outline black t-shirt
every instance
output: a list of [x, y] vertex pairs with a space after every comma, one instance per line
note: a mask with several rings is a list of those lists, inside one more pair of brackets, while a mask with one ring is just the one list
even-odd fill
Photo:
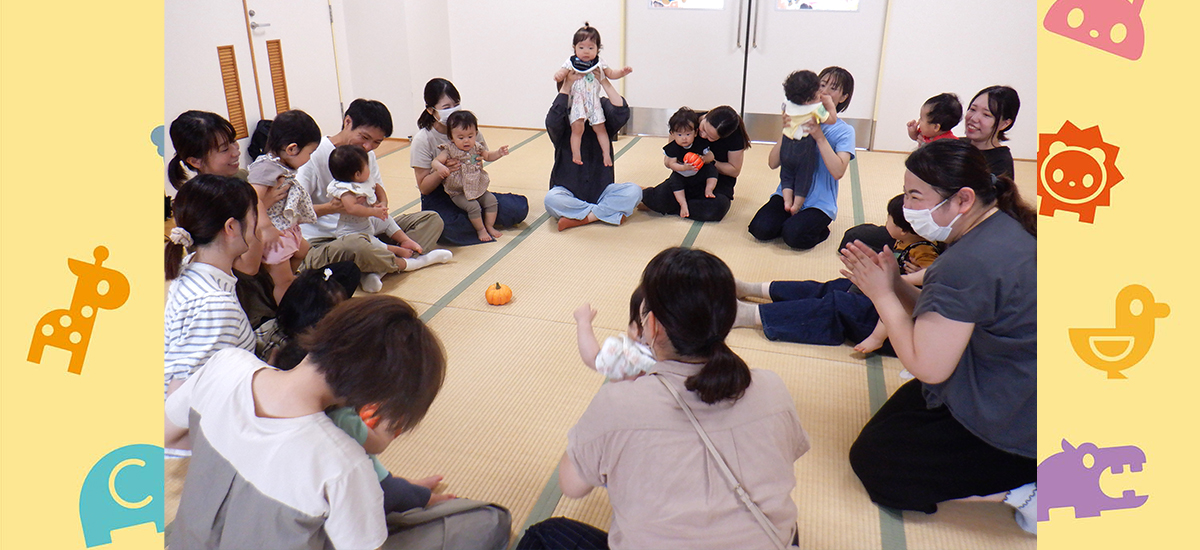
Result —
[[699, 143], [700, 139], [695, 139], [691, 147], [685, 149], [673, 140], [669, 141], [663, 148], [664, 154], [677, 160], [683, 163], [683, 157], [689, 152], [703, 156], [704, 147]]
[[709, 148], [713, 154], [716, 161], [721, 162], [728, 162], [729, 151], [740, 151], [746, 149], [746, 140], [738, 129], [731, 134], [715, 141], [710, 141], [701, 137], [697, 137], [694, 142], [693, 148], [699, 147], [700, 149]]
[[[595, 205], [606, 187], [615, 181], [614, 167], [603, 165], [601, 148], [591, 125], [585, 125], [580, 148], [582, 166], [573, 163], [570, 143], [571, 129], [569, 117], [570, 106], [567, 93], [560, 93], [556, 97], [546, 117], [547, 132], [554, 147], [555, 157], [548, 187], [561, 186], [569, 190], [576, 198]], [[614, 106], [606, 96], [600, 100], [606, 119], [605, 126], [609, 137], [614, 136], [626, 123], [631, 115], [629, 105]], [[617, 151], [610, 151], [614, 158]]]
[[[710, 149], [716, 162], [729, 162], [729, 153], [735, 151], [743, 151], [747, 145], [746, 140], [739, 129], [735, 129], [733, 133], [714, 142], [701, 137], [696, 138], [692, 148], [699, 147], [701, 151], [705, 148]], [[734, 186], [737, 181], [736, 177], [718, 173], [718, 182], [714, 192], [728, 197], [732, 199], [734, 195]]]
[[[1014, 175], [1015, 171], [1013, 159], [1009, 147], [1005, 146], [999, 146], [994, 148], [985, 150], [980, 150], [983, 154], [988, 164], [991, 173], [998, 176], [1006, 176], [1015, 179]], [[959, 140], [969, 143], [971, 142], [964, 137]]]

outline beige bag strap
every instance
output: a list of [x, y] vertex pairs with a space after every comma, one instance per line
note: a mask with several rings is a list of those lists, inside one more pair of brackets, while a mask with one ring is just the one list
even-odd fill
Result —
[[784, 550], [790, 546], [783, 541], [782, 536], [758, 506], [754, 502], [728, 466], [726, 462], [717, 450], [691, 409], [685, 402], [677, 390], [669, 384], [660, 373], [650, 373], [656, 376], [665, 387], [671, 392], [675, 399], [691, 422], [720, 468], [726, 479], [744, 505], [748, 508], [777, 549]]

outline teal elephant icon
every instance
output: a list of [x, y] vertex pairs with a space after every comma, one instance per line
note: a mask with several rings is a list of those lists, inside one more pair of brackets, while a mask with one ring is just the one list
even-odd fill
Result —
[[85, 479], [80, 493], [79, 510], [86, 546], [91, 547], [112, 543], [111, 531], [154, 521], [158, 532], [164, 532], [164, 451], [161, 447], [145, 444], [134, 444], [118, 448], [101, 458], [91, 469]]

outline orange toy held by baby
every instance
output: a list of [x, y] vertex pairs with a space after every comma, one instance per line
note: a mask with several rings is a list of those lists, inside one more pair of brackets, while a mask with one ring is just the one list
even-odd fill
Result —
[[683, 162], [692, 165], [694, 169], [699, 170], [703, 167], [704, 162], [702, 157], [692, 152], [687, 152], [683, 158]]

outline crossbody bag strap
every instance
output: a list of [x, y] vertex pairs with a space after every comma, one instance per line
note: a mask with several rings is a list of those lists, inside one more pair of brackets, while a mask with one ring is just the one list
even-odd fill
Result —
[[717, 450], [691, 409], [685, 402], [677, 390], [669, 384], [661, 374], [651, 373], [669, 390], [692, 424], [720, 468], [727, 481], [742, 502], [749, 510], [777, 548], [781, 550], [788, 548], [777, 529], [770, 521], [765, 514], [754, 502], [728, 466], [726, 462]]

